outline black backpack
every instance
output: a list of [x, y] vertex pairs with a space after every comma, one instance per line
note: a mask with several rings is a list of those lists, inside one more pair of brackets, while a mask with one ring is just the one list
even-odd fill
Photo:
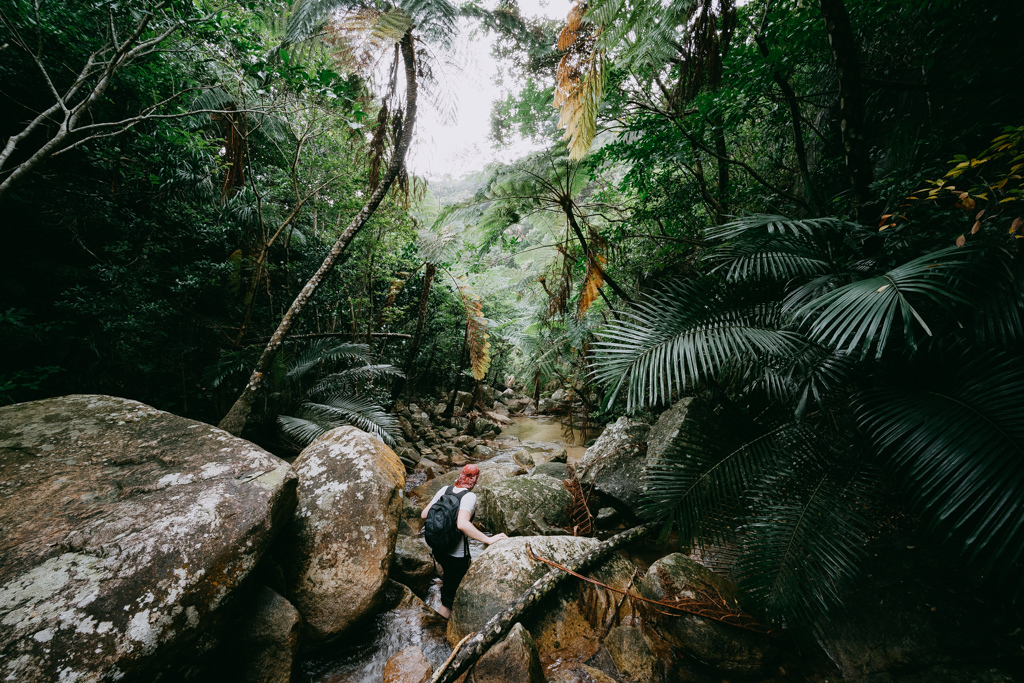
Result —
[[468, 538], [457, 528], [457, 518], [462, 497], [470, 491], [466, 490], [455, 493], [454, 486], [449, 486], [447, 491], [430, 507], [424, 526], [424, 536], [428, 545], [435, 554], [448, 554], [454, 549], [457, 543]]

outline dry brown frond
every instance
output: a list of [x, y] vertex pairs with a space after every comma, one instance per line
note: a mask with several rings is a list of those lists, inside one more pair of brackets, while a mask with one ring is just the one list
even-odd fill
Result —
[[469, 350], [471, 371], [474, 378], [479, 381], [485, 377], [490, 365], [490, 345], [486, 319], [483, 314], [481, 300], [462, 280], [457, 282], [460, 296], [467, 315], [466, 342]]
[[579, 160], [585, 156], [596, 134], [596, 116], [604, 91], [606, 77], [603, 53], [596, 48], [595, 41], [598, 31], [594, 25], [583, 20], [587, 5], [579, 0], [567, 16], [567, 22], [558, 39], [558, 48], [565, 51], [558, 65], [554, 101], [554, 106], [560, 108], [559, 127], [567, 130], [563, 138], [569, 142], [570, 159]]

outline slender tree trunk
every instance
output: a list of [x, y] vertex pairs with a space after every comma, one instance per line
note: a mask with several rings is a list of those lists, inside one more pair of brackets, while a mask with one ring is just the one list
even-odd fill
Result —
[[780, 89], [788, 105], [793, 133], [795, 153], [808, 200], [814, 212], [820, 213], [821, 209], [817, 201], [810, 175], [807, 159], [805, 143], [802, 130], [799, 103], [796, 95], [790, 83], [774, 64], [770, 63], [770, 51], [763, 35], [759, 34], [754, 37], [761, 53], [771, 70], [773, 78]]
[[[589, 256], [590, 252], [586, 239], [580, 227], [575, 219], [572, 207], [571, 200], [566, 199], [561, 202], [561, 206], [566, 216], [570, 226], [574, 232], [585, 254]], [[602, 276], [616, 294], [627, 303], [632, 303], [632, 299], [628, 295], [608, 274], [606, 270], [597, 266], [601, 271]]]
[[242, 433], [250, 413], [263, 387], [263, 381], [287, 335], [302, 311], [349, 244], [369, 220], [387, 193], [403, 165], [406, 153], [411, 141], [416, 115], [417, 86], [415, 52], [411, 32], [406, 32], [399, 43], [405, 67], [407, 93], [405, 117], [403, 128], [384, 176], [362, 209], [354, 218], [338, 239], [319, 268], [302, 289], [285, 314], [260, 357], [244, 390], [218, 426], [236, 436]]
[[869, 147], [864, 120], [865, 109], [862, 76], [857, 46], [844, 0], [818, 0], [827, 31], [838, 76], [840, 101], [841, 127], [846, 156], [846, 163], [856, 206], [859, 214], [868, 212], [867, 206], [871, 200], [870, 185], [873, 179], [873, 169], [868, 151]]
[[[511, 627], [546, 596], [553, 592], [569, 574], [557, 569], [553, 569], [535, 582], [511, 607], [493, 616], [478, 632], [472, 634], [447, 667], [432, 678], [430, 683], [452, 683], [493, 645], [508, 633]], [[568, 565], [569, 569], [581, 574], [616, 549], [644, 536], [657, 528], [657, 523], [652, 522], [624, 531], [602, 543], [573, 563]]]
[[416, 327], [412, 339], [406, 363], [405, 372], [406, 377], [404, 381], [400, 380], [396, 381], [396, 387], [393, 398], [397, 398], [406, 386], [411, 385], [413, 378], [413, 366], [422, 343], [422, 338], [432, 285], [437, 269], [435, 264], [427, 262], [425, 266], [424, 279], [418, 305], [418, 313]]
[[718, 157], [717, 166], [717, 187], [718, 203], [716, 207], [716, 214], [717, 223], [721, 224], [727, 221], [729, 210], [729, 202], [728, 198], [729, 186], [729, 165], [724, 128], [723, 118], [719, 115], [715, 120], [715, 127], [713, 134], [716, 153]]

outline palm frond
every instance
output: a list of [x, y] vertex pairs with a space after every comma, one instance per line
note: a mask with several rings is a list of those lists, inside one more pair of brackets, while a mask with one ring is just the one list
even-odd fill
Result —
[[373, 362], [367, 345], [343, 342], [332, 340], [317, 340], [308, 346], [301, 352], [293, 360], [286, 376], [289, 380], [295, 380], [301, 378], [312, 368], [322, 363], [345, 359], [357, 361], [368, 365]]
[[707, 399], [697, 398], [691, 402], [678, 434], [660, 457], [649, 457], [643, 475], [645, 495], [639, 511], [644, 518], [665, 520], [674, 524], [684, 547], [728, 544], [735, 540], [736, 519], [743, 515], [745, 492], [760, 479], [773, 461], [772, 442], [774, 431], [754, 424], [731, 405], [717, 407]]
[[605, 326], [593, 346], [594, 376], [612, 388], [608, 402], [613, 401], [623, 387], [627, 387], [627, 410], [670, 402], [675, 393], [688, 389], [714, 374], [727, 363], [760, 363], [796, 352], [802, 343], [801, 335], [781, 328], [777, 305], [756, 303], [709, 279], [673, 284], [656, 295], [648, 296], [626, 314], [626, 319]]
[[865, 356], [874, 348], [879, 359], [897, 334], [898, 324], [902, 321], [903, 338], [912, 349], [916, 345], [914, 322], [929, 336], [933, 333], [918, 308], [929, 302], [948, 309], [953, 303], [968, 303], [963, 279], [976, 261], [971, 249], [951, 247], [909, 261], [883, 274], [847, 284], [808, 302], [795, 311], [795, 317], [806, 321], [812, 339], [836, 349]]
[[356, 384], [390, 377], [405, 378], [405, 373], [399, 369], [389, 364], [379, 364], [375, 365], [359, 365], [336, 373], [332, 373], [321, 378], [308, 392], [310, 396], [317, 396], [347, 390], [352, 390]]
[[277, 424], [287, 438], [300, 448], [307, 446], [329, 429], [314, 421], [292, 416], [280, 415], [277, 418]]
[[302, 417], [327, 428], [345, 425], [351, 425], [369, 433], [377, 434], [390, 446], [396, 445], [395, 437], [399, 434], [397, 418], [393, 415], [384, 412], [382, 408], [371, 401], [343, 394], [338, 394], [318, 403], [309, 402], [302, 404]]
[[984, 558], [986, 567], [1008, 569], [1021, 559], [1024, 548], [1024, 413], [1020, 408], [1020, 397], [1024, 395], [1024, 366], [1015, 352], [982, 353], [939, 349], [926, 352], [904, 373], [893, 373], [888, 387], [860, 394], [857, 415], [862, 429], [892, 461], [895, 471], [903, 477], [908, 492], [937, 527], [959, 541], [969, 558]]
[[841, 602], [840, 591], [843, 585], [856, 577], [869, 522], [861, 513], [872, 496], [876, 477], [872, 468], [839, 457], [805, 429], [794, 435], [789, 457], [767, 473], [750, 493], [750, 514], [742, 529], [744, 540], [736, 571], [739, 586], [754, 608], [771, 620], [797, 630], [805, 630], [822, 621], [822, 616]]

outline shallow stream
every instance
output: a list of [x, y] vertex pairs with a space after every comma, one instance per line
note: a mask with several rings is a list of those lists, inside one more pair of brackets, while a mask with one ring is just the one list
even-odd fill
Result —
[[[446, 622], [435, 615], [432, 609], [425, 611], [416, 603], [402, 600], [402, 593], [398, 584], [388, 584], [383, 609], [350, 638], [301, 659], [298, 679], [302, 683], [381, 683], [387, 660], [407, 647], [414, 645], [420, 648], [435, 669], [443, 663], [452, 650], [445, 639]], [[586, 449], [582, 444], [583, 436], [577, 429], [572, 434], [574, 443], [569, 443], [567, 432], [557, 417], [512, 417], [513, 423], [502, 430], [501, 437], [515, 437], [522, 441], [557, 443], [566, 447], [568, 462], [574, 465], [581, 459]], [[435, 579], [424, 602], [433, 607], [439, 606], [439, 579]], [[483, 545], [472, 540], [471, 553], [476, 556], [482, 549]]]

